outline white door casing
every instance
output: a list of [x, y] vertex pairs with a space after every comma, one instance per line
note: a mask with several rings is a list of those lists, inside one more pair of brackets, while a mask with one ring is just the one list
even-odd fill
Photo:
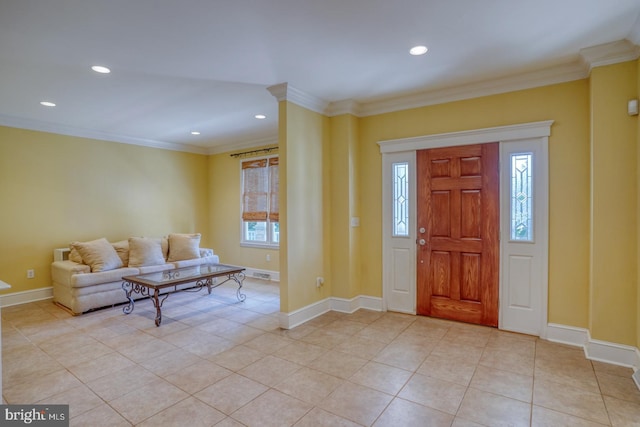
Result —
[[[378, 142], [382, 153], [383, 257], [383, 309], [416, 314], [416, 179], [415, 166], [416, 150], [494, 142], [499, 141], [501, 154], [500, 173], [500, 224], [501, 232], [499, 316], [499, 329], [536, 335], [544, 338], [546, 334], [548, 297], [548, 139], [553, 121], [530, 123], [385, 141]], [[535, 180], [534, 184], [535, 236], [533, 243], [512, 242], [509, 238], [509, 200], [510, 154], [516, 152], [529, 152], [534, 154]], [[409, 232], [407, 237], [392, 236], [392, 164], [406, 161], [409, 165]]]

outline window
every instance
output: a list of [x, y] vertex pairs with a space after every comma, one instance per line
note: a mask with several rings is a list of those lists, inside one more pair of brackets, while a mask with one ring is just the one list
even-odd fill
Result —
[[278, 196], [279, 180], [279, 157], [268, 157], [243, 161], [241, 165], [242, 175], [242, 243], [271, 246], [279, 246], [279, 200]]
[[533, 242], [533, 184], [532, 165], [533, 157], [532, 153], [516, 153], [511, 155], [511, 174], [510, 197], [511, 201], [510, 224], [510, 237], [512, 241]]
[[392, 190], [393, 203], [393, 236], [409, 236], [409, 205], [408, 195], [409, 189], [408, 162], [392, 163], [393, 191]]

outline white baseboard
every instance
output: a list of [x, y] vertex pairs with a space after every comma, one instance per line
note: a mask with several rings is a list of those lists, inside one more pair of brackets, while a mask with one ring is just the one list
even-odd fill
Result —
[[48, 287], [46, 288], [41, 288], [33, 290], [24, 291], [6, 294], [0, 296], [0, 307], [6, 307], [44, 300], [53, 298], [53, 287]]
[[631, 368], [635, 370], [633, 379], [640, 390], [640, 349], [632, 346], [591, 339], [589, 330], [583, 328], [579, 328], [556, 324], [549, 324], [547, 327], [547, 339], [551, 341], [584, 348], [583, 349], [587, 359]]
[[382, 311], [382, 298], [361, 295], [350, 299], [332, 297], [328, 298], [289, 313], [280, 312], [280, 327], [284, 329], [290, 329], [304, 323], [329, 311], [336, 311], [346, 313], [352, 313], [362, 308], [377, 311]]
[[281, 312], [279, 313], [280, 327], [284, 329], [291, 329], [325, 313], [331, 310], [329, 298], [328, 298], [289, 313]]
[[633, 368], [636, 370], [640, 369], [640, 351], [635, 347], [597, 340], [590, 339], [585, 348], [585, 353], [589, 359]]
[[587, 329], [551, 323], [547, 325], [546, 339], [550, 341], [575, 346], [584, 347], [589, 340], [589, 332]]
[[361, 295], [358, 297], [360, 304], [359, 308], [367, 309], [374, 311], [383, 311], [383, 303], [382, 298], [363, 295]]

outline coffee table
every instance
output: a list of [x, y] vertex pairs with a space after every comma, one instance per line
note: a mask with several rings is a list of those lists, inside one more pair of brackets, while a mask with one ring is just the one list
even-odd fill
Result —
[[[170, 270], [122, 277], [122, 287], [129, 302], [123, 309], [124, 314], [130, 314], [134, 308], [134, 301], [132, 294], [137, 293], [144, 297], [150, 297], [156, 310], [155, 326], [160, 326], [161, 320], [161, 306], [170, 294], [182, 291], [199, 291], [206, 286], [210, 295], [211, 290], [229, 281], [233, 281], [239, 285], [236, 294], [238, 301], [243, 302], [247, 296], [241, 292], [243, 281], [245, 276], [243, 267], [220, 264], [203, 264], [201, 265]], [[178, 286], [193, 283], [193, 286], [183, 287], [178, 288]], [[224, 277], [223, 281], [216, 281], [217, 277]], [[174, 288], [166, 292], [160, 291], [168, 288]]]

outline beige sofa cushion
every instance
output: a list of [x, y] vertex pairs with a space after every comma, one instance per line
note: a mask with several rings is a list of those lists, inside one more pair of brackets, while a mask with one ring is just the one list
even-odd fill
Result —
[[128, 267], [137, 267], [155, 265], [161, 265], [165, 264], [165, 259], [161, 242], [161, 239], [157, 239], [144, 237], [132, 237], [128, 239], [129, 249], [129, 258]]
[[175, 233], [169, 235], [168, 239], [169, 241], [169, 247], [168, 262], [172, 262], [197, 258], [200, 258], [200, 253], [199, 248], [201, 237], [201, 233], [189, 234], [181, 234]]
[[71, 245], [80, 255], [84, 264], [90, 266], [92, 272], [98, 272], [111, 270], [119, 268], [123, 266], [122, 260], [121, 260], [113, 246], [104, 238], [95, 240], [86, 242], [72, 242]]
[[[124, 267], [122, 268], [95, 273], [83, 274], [75, 274], [71, 276], [70, 285], [71, 288], [88, 288], [83, 293], [98, 293], [102, 291], [108, 283], [112, 283], [111, 287], [122, 289], [122, 277], [125, 276], [137, 275], [140, 271], [136, 268], [130, 268]], [[123, 296], [125, 295], [125, 291], [121, 291]], [[107, 305], [110, 303], [106, 303], [102, 305]]]

